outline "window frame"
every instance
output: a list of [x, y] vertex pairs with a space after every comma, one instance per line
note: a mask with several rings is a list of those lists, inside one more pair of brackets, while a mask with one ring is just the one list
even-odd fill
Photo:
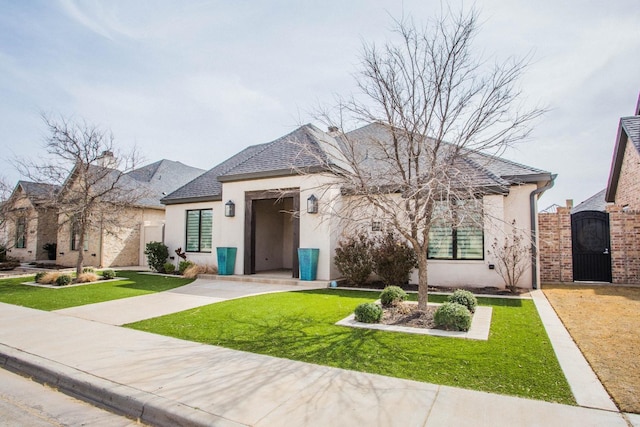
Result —
[[[185, 252], [190, 253], [213, 253], [213, 208], [204, 208], [202, 209], [187, 209], [185, 212]], [[199, 212], [198, 217], [197, 246], [197, 250], [190, 250], [189, 245], [189, 212]], [[203, 224], [203, 212], [210, 212], [211, 224], [210, 226], [211, 230], [210, 242], [210, 246], [209, 250], [202, 250], [203, 236], [202, 226]]]
[[[450, 232], [450, 236], [446, 236], [450, 239], [451, 257], [433, 256], [428, 253], [428, 259], [439, 260], [462, 261], [484, 261], [485, 257], [485, 233], [484, 226], [480, 227], [473, 227], [471, 229], [480, 230], [481, 238], [481, 250], [480, 257], [464, 257], [460, 256], [461, 249], [459, 248], [458, 241], [458, 230], [464, 228], [464, 224], [455, 225], [435, 225], [433, 223], [430, 232], [429, 248], [428, 251], [430, 252], [432, 243], [431, 232], [436, 228], [444, 229], [446, 234]], [[478, 203], [478, 211], [482, 224], [483, 222], [483, 218], [482, 199], [474, 199], [474, 203]], [[455, 207], [452, 211], [453, 216], [457, 217]], [[466, 201], [458, 201], [458, 203], [462, 202]], [[445, 201], [441, 201], [443, 204]]]
[[16, 249], [26, 249], [27, 245], [27, 218], [24, 216], [20, 216], [16, 219], [15, 232], [16, 233], [15, 240], [15, 245]]

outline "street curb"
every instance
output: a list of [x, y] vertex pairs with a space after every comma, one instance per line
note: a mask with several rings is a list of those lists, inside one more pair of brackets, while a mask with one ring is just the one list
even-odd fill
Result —
[[102, 378], [51, 360], [0, 344], [0, 367], [12, 372], [29, 377], [35, 381], [55, 388], [62, 392], [115, 413], [155, 426], [163, 427], [180, 426], [188, 427], [211, 426], [239, 427], [244, 425], [178, 402]]

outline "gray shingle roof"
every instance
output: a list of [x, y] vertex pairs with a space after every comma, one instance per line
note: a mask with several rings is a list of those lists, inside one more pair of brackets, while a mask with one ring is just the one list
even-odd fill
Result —
[[162, 206], [160, 199], [201, 175], [205, 170], [185, 165], [179, 162], [164, 159], [137, 169], [128, 173], [127, 176], [137, 182], [144, 184], [148, 189], [149, 194], [141, 203], [145, 206]]
[[605, 188], [577, 205], [571, 209], [570, 213], [572, 214], [583, 211], [599, 211], [604, 212], [606, 209], [607, 203], [605, 199], [606, 189]]
[[[340, 167], [339, 153], [328, 154], [334, 146], [344, 149], [345, 140], [331, 136], [311, 124], [307, 124], [282, 137], [271, 142], [249, 147], [206, 172], [162, 199], [163, 204], [172, 204], [221, 200], [222, 194], [222, 182], [247, 179], [295, 174], [297, 169], [323, 168], [328, 162]], [[465, 177], [466, 183], [471, 179], [477, 186], [486, 187], [506, 188], [511, 183], [529, 182], [550, 179], [551, 173], [496, 157], [478, 153], [473, 154], [457, 161], [457, 167]], [[385, 164], [367, 142], [376, 141], [388, 141], [390, 137], [388, 130], [382, 125], [373, 123], [346, 133], [343, 138], [362, 141], [362, 154], [362, 164], [378, 176], [389, 178], [389, 174], [385, 172]], [[367, 155], [367, 150], [371, 150], [372, 156]]]
[[312, 153], [322, 154], [319, 145], [318, 136], [324, 133], [312, 125], [307, 124], [280, 138], [268, 143], [251, 146], [221, 163], [162, 199], [162, 203], [167, 204], [220, 200], [222, 196], [222, 181], [229, 181], [245, 179], [255, 177], [294, 174], [297, 168], [319, 167], [322, 163]]
[[56, 185], [19, 180], [17, 184], [17, 188], [18, 186], [22, 187], [25, 194], [28, 198], [34, 202], [40, 201], [51, 197], [59, 191], [60, 187]]
[[621, 125], [628, 137], [633, 143], [638, 151], [640, 152], [640, 116], [632, 116], [630, 117], [624, 117], [620, 119]]

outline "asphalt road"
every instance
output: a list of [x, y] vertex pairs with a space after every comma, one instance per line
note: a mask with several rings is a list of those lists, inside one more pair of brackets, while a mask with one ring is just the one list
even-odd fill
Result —
[[139, 423], [95, 407], [28, 379], [0, 368], [0, 427], [7, 427], [25, 426], [34, 427], [71, 426], [102, 426], [107, 427], [142, 426]]

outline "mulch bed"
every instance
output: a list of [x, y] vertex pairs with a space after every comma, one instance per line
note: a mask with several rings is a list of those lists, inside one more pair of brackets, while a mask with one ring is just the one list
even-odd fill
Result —
[[403, 303], [390, 307], [383, 308], [383, 316], [380, 323], [388, 325], [396, 325], [420, 328], [432, 329], [436, 327], [433, 317], [437, 307], [429, 306], [426, 311], [418, 310], [417, 304]]

